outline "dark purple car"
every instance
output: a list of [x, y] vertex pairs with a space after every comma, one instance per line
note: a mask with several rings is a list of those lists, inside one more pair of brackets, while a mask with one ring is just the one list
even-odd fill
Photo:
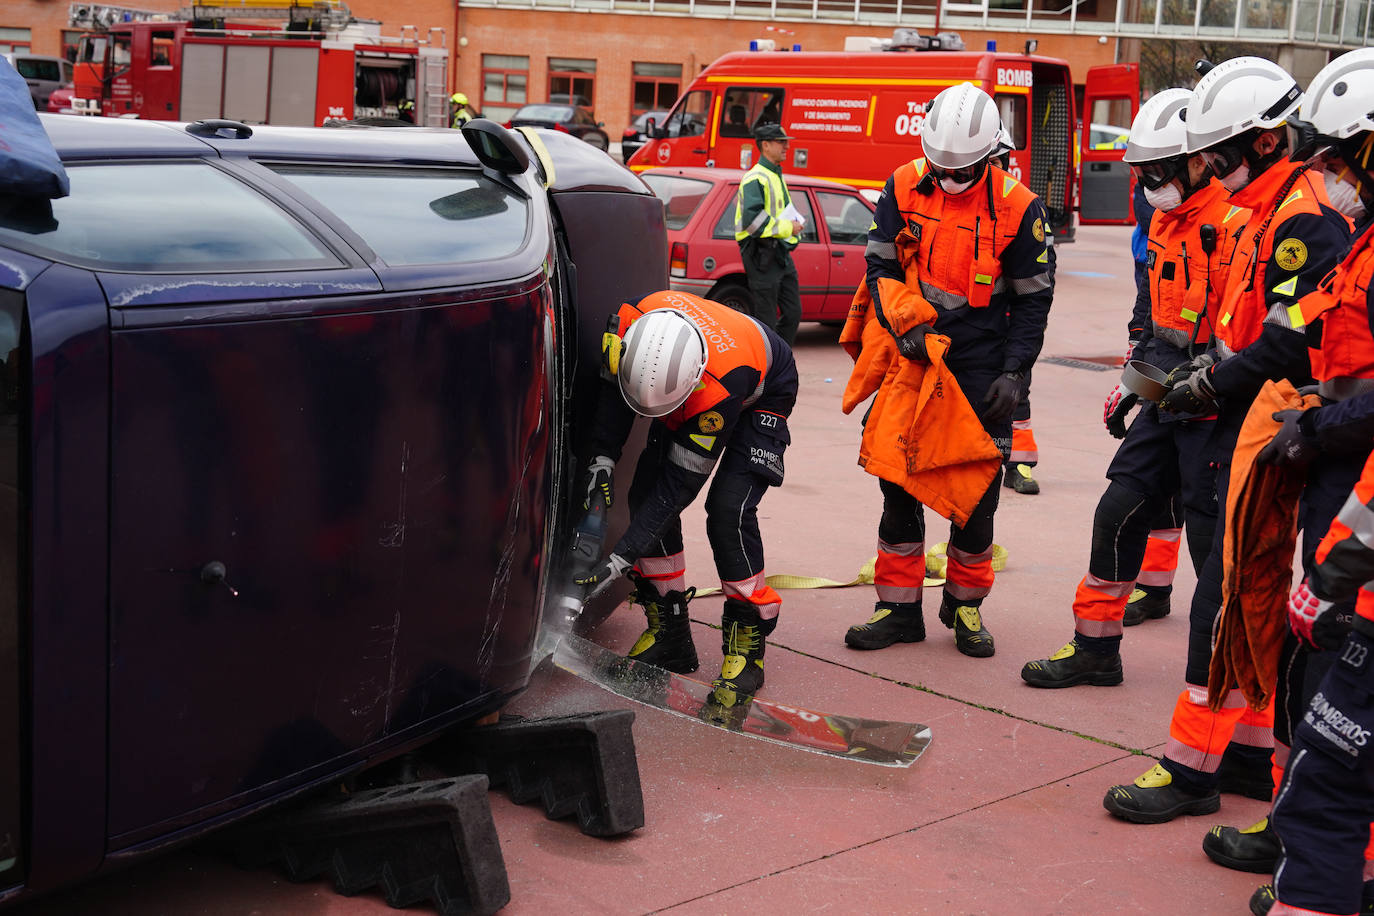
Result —
[[571, 537], [568, 491], [595, 381], [599, 334], [619, 303], [668, 287], [662, 206], [634, 176], [565, 134], [541, 132], [541, 145], [488, 121], [466, 129], [346, 130], [43, 116], [43, 124], [67, 168], [71, 196], [51, 201], [6, 198], [0, 213], [0, 903], [60, 885], [350, 775], [496, 709], [527, 683], [545, 598]]
[[527, 104], [518, 109], [506, 123], [506, 127], [540, 127], [569, 134], [588, 143], [599, 150], [606, 151], [609, 147], [609, 139], [603, 129], [605, 123], [597, 121], [590, 109], [578, 105], [554, 103]]

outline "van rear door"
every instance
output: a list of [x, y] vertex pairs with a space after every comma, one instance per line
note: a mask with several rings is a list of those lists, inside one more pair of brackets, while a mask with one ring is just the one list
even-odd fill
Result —
[[1089, 68], [1086, 77], [1080, 132], [1081, 155], [1079, 217], [1082, 224], [1128, 224], [1132, 223], [1131, 196], [1132, 184], [1129, 166], [1122, 160], [1131, 124], [1139, 107], [1139, 81], [1138, 64], [1130, 63]]

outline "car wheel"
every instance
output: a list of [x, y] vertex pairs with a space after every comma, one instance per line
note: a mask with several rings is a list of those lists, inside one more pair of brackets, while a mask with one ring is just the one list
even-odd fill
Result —
[[753, 301], [752, 296], [745, 284], [735, 281], [725, 281], [718, 285], [707, 297], [712, 300], [726, 305], [745, 314], [752, 314], [753, 308]]
[[600, 131], [592, 131], [583, 136], [584, 141], [596, 148], [604, 152], [608, 149], [609, 143], [607, 135]]

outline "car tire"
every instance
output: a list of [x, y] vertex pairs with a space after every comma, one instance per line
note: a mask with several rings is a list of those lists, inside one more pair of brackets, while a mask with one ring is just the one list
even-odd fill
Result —
[[594, 147], [604, 152], [608, 150], [609, 146], [609, 141], [607, 136], [604, 132], [598, 131], [591, 131], [583, 136], [583, 140]]
[[726, 305], [745, 314], [752, 314], [754, 303], [751, 293], [744, 283], [736, 281], [726, 281], [719, 284], [708, 294], [707, 298]]

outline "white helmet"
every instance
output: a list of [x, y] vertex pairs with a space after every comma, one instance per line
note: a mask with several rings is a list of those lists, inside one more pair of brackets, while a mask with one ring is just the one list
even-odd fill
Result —
[[996, 147], [998, 133], [1002, 126], [996, 103], [987, 93], [967, 81], [941, 91], [928, 105], [920, 130], [920, 137], [926, 157], [934, 167], [944, 170], [957, 170], [977, 164], [988, 156]]
[[1186, 153], [1186, 129], [1181, 113], [1193, 97], [1191, 90], [1172, 88], [1158, 92], [1142, 105], [1132, 124], [1123, 160], [1128, 163], [1137, 164], [1175, 157]]
[[1295, 79], [1278, 64], [1264, 58], [1245, 56], [1225, 61], [1208, 71], [1193, 90], [1193, 97], [1186, 109], [1185, 117], [1188, 152], [1198, 152], [1254, 129], [1279, 127], [1299, 107], [1303, 94]]
[[992, 155], [1005, 155], [1010, 153], [1015, 148], [1014, 143], [1004, 124], [999, 128], [995, 138], [993, 151]]
[[[1333, 60], [1318, 72], [1302, 102], [1300, 116], [1294, 120], [1300, 137], [1310, 143], [1318, 136], [1332, 140], [1344, 140], [1359, 132], [1374, 131], [1374, 119], [1370, 116], [1374, 108], [1374, 48], [1364, 48], [1348, 52]], [[1300, 143], [1290, 143], [1296, 156]]]
[[624, 350], [619, 359], [617, 375], [621, 392], [628, 405], [638, 414], [651, 417], [666, 415], [684, 403], [696, 387], [706, 369], [707, 345], [704, 334], [688, 315], [678, 309], [664, 308], [649, 311], [632, 322], [624, 336]]

